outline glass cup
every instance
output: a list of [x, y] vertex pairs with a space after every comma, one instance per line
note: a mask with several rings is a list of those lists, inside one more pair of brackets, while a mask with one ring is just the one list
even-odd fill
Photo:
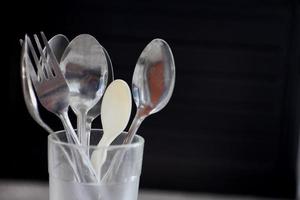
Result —
[[[48, 136], [48, 160], [49, 182], [49, 192], [50, 200], [133, 200], [137, 200], [139, 184], [139, 180], [141, 172], [143, 155], [144, 139], [136, 134], [131, 144], [122, 144], [126, 135], [124, 131], [109, 147], [96, 147], [102, 135], [102, 130], [96, 129], [91, 131], [91, 145], [89, 148], [68, 143], [66, 136], [65, 131], [59, 131]], [[106, 158], [101, 168], [101, 174], [96, 174], [92, 166], [91, 156], [95, 150], [106, 151]]]

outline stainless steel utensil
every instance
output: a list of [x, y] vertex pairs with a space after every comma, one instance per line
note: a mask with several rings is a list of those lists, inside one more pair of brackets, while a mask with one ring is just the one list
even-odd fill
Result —
[[[28, 111], [33, 119], [43, 128], [49, 133], [53, 133], [53, 130], [44, 122], [40, 116], [36, 97], [34, 93], [33, 87], [27, 69], [25, 60], [28, 55], [26, 54], [28, 53], [27, 44], [22, 41], [20, 41], [21, 45], [22, 45], [21, 58], [21, 74], [22, 88], [25, 104], [27, 108]], [[32, 63], [27, 63], [28, 65]]]
[[77, 127], [79, 139], [83, 146], [88, 146], [89, 143], [86, 131], [86, 124], [87, 112], [101, 99], [107, 84], [108, 69], [106, 57], [103, 48], [93, 36], [86, 34], [82, 34], [72, 40], [66, 49], [61, 59], [60, 66], [70, 90], [69, 102], [71, 107], [76, 114], [78, 120]]
[[[90, 140], [90, 135], [92, 123], [94, 119], [98, 117], [100, 115], [101, 109], [102, 98], [88, 111], [86, 121], [86, 125], [87, 139], [88, 145]], [[105, 49], [104, 47], [103, 50], [105, 54], [108, 66], [108, 76], [107, 85], [109, 85], [114, 79], [113, 66], [110, 58], [109, 55]]]
[[[49, 133], [53, 133], [53, 130], [44, 122], [40, 116], [36, 96], [35, 96], [31, 81], [26, 68], [25, 61], [25, 53], [28, 54], [27, 45], [23, 45], [24, 40], [20, 39], [20, 44], [22, 48], [21, 55], [21, 74], [22, 88], [24, 99], [27, 109], [34, 120], [43, 128]], [[53, 51], [53, 52], [59, 61], [61, 57], [64, 50], [69, 42], [65, 35], [60, 34], [58, 34], [54, 36], [49, 40], [49, 45]], [[45, 48], [44, 51], [45, 53]]]
[[[27, 67], [26, 62], [25, 60], [28, 55], [28, 53], [27, 44], [22, 41], [24, 40], [20, 40], [20, 43], [22, 47], [21, 56], [21, 75], [23, 94], [25, 102], [27, 109], [34, 120], [43, 128], [50, 134], [54, 131], [44, 122], [40, 116], [36, 97], [34, 93], [34, 91], [28, 72], [28, 65]], [[81, 181], [80, 180], [77, 170], [68, 154], [62, 146], [61, 149], [69, 163], [74, 173], [75, 177], [77, 181]], [[56, 35], [49, 40], [49, 44], [55, 53], [57, 51], [56, 47], [58, 47], [58, 46], [53, 46], [53, 41], [57, 41], [61, 39], [62, 35]], [[59, 45], [59, 49], [64, 47], [61, 45]], [[32, 63], [27, 63], [27, 64], [31, 64]], [[60, 54], [55, 54], [58, 55]]]
[[[51, 62], [51, 66], [49, 72], [53, 70], [55, 74], [49, 73], [51, 74], [42, 73], [41, 77], [37, 77], [34, 68], [28, 56], [26, 60], [29, 65], [29, 73], [34, 87], [37, 95], [41, 104], [49, 111], [57, 115], [61, 119], [64, 126], [68, 134], [70, 134], [75, 143], [79, 143], [78, 139], [75, 133], [69, 120], [68, 114], [69, 98], [69, 90], [64, 78], [59, 68], [58, 64], [54, 55], [48, 44], [46, 48], [51, 58], [49, 66]], [[34, 59], [35, 65], [38, 69], [38, 70], [43, 71], [41, 66], [37, 58], [38, 58], [31, 41], [27, 35], [24, 40], [28, 45], [30, 51]]]
[[[60, 34], [58, 34], [54, 36], [48, 41], [49, 45], [53, 52], [58, 62], [59, 61], [60, 61], [63, 54], [65, 50], [69, 43], [69, 42], [68, 38], [64, 35]], [[43, 50], [46, 54], [46, 48], [45, 48]], [[47, 61], [49, 62], [49, 55]]]
[[[126, 137], [123, 143], [126, 144], [131, 143], [133, 138], [142, 122], [146, 117], [159, 111], [165, 107], [172, 95], [175, 83], [175, 65], [173, 56], [169, 46], [163, 39], [154, 39], [147, 45], [141, 54], [136, 64], [133, 76], [132, 87], [132, 94], [137, 107], [137, 111]], [[109, 180], [112, 174], [117, 173], [118, 169], [122, 162], [124, 155], [125, 154], [121, 153], [114, 156], [111, 166], [115, 166], [114, 168], [110, 167], [102, 179], [104, 181]], [[113, 164], [117, 162], [119, 164]]]
[[134, 136], [143, 120], [148, 116], [157, 112], [164, 108], [169, 101], [172, 95], [175, 83], [175, 65], [173, 56], [171, 50], [169, 46], [164, 40], [160, 39], [154, 39], [147, 45], [141, 54], [138, 60], [134, 71], [132, 85], [132, 89], [133, 97], [137, 107], [137, 111], [133, 121], [129, 129], [128, 134], [124, 142], [126, 144], [131, 143]]
[[[25, 61], [25, 53], [28, 54], [27, 45], [23, 45], [24, 40], [20, 40], [20, 43], [22, 47], [21, 56], [21, 75], [22, 87], [24, 99], [27, 109], [34, 120], [43, 128], [49, 133], [53, 133], [53, 130], [44, 122], [40, 116], [36, 96], [35, 96], [32, 84], [26, 68]], [[63, 34], [59, 34], [54, 36], [49, 40], [49, 45], [53, 51], [55, 55], [58, 60], [60, 59], [64, 50], [69, 42], [66, 36], [62, 35]]]

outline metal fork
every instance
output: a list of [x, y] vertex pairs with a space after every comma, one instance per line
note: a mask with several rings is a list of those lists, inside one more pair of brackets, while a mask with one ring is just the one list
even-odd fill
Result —
[[[41, 72], [40, 76], [38, 77], [32, 64], [29, 56], [26, 56], [26, 62], [31, 63], [27, 66], [29, 66], [29, 73], [34, 87], [37, 95], [41, 104], [49, 111], [57, 115], [61, 120], [64, 127], [66, 131], [66, 136], [68, 137], [72, 136], [68, 140], [73, 142], [78, 145], [81, 145], [75, 132], [70, 121], [68, 116], [69, 100], [69, 89], [65, 79], [61, 71], [57, 60], [49, 45], [46, 37], [42, 31], [41, 33], [42, 39], [46, 49], [46, 53], [49, 57], [47, 62], [46, 57], [41, 50], [41, 45], [36, 35], [35, 40], [41, 55], [42, 61], [46, 70], [42, 70], [42, 67], [39, 62], [37, 55], [30, 39], [26, 34], [25, 40], [25, 44], [28, 44], [29, 49], [31, 53], [36, 67], [38, 72]], [[75, 160], [80, 166], [86, 168], [90, 175], [83, 174], [82, 180], [87, 181], [99, 181], [87, 155], [81, 150], [80, 146], [78, 150], [80, 156], [75, 156]], [[82, 162], [78, 161], [82, 159]], [[82, 163], [83, 165], [79, 164]]]
[[[23, 93], [25, 104], [27, 108], [27, 109], [34, 120], [50, 134], [54, 133], [54, 132], [42, 119], [39, 113], [39, 111], [37, 101], [31, 81], [31, 80], [28, 74], [28, 67], [25, 62], [24, 57], [28, 54], [27, 45], [26, 43], [25, 45], [22, 39], [20, 39], [20, 43], [22, 48], [21, 57], [21, 76]], [[61, 150], [65, 155], [66, 158], [74, 173], [75, 177], [77, 181], [80, 181], [80, 178], [77, 172], [76, 167], [72, 161], [69, 155], [63, 146], [59, 146]], [[55, 135], [54, 137], [59, 141], [60, 139]]]
[[[42, 67], [39, 62], [38, 57], [32, 44], [30, 38], [26, 35], [25, 39], [33, 58], [36, 68], [37, 66], [37, 71], [41, 72], [38, 77], [28, 56], [26, 58], [27, 63], [31, 63], [28, 66], [31, 79], [37, 95], [41, 104], [49, 111], [57, 115], [61, 120], [66, 130], [67, 134], [71, 135], [72, 139], [76, 144], [80, 144], [75, 132], [72, 126], [68, 116], [69, 98], [69, 89], [65, 80], [59, 68], [56, 58], [51, 56], [52, 51], [49, 46], [46, 45], [46, 49], [49, 54], [51, 58], [51, 67], [55, 74], [55, 77], [47, 73], [47, 76], [42, 69]], [[41, 56], [44, 61], [43, 54], [42, 52]], [[49, 64], [48, 67], [50, 68]]]
[[31, 80], [28, 74], [28, 68], [25, 64], [24, 57], [25, 59], [25, 54], [29, 53], [28, 52], [26, 43], [25, 45], [23, 41], [24, 40], [20, 40], [21, 48], [22, 46], [21, 59], [21, 77], [23, 94], [25, 102], [25, 104], [30, 114], [35, 121], [49, 133], [53, 133], [53, 130], [44, 122], [40, 116], [36, 97], [34, 93], [34, 90], [32, 86]]

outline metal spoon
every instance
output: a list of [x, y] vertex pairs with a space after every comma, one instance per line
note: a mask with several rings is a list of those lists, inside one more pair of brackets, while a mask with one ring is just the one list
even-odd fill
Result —
[[[69, 44], [69, 41], [67, 37], [61, 34], [58, 34], [54, 36], [49, 40], [49, 45], [58, 61], [60, 61], [63, 54], [66, 48]], [[44, 48], [44, 52], [46, 52], [46, 48]]]
[[170, 99], [172, 95], [175, 83], [175, 65], [173, 56], [171, 50], [169, 46], [164, 40], [160, 39], [154, 39], [147, 45], [141, 54], [138, 60], [134, 71], [132, 85], [132, 89], [133, 97], [137, 107], [137, 111], [133, 121], [130, 127], [127, 135], [124, 141], [125, 144], [131, 143], [134, 136], [142, 122], [146, 117], [159, 111], [164, 108]]
[[79, 140], [83, 146], [88, 146], [89, 141], [86, 139], [90, 137], [86, 133], [86, 122], [87, 112], [101, 99], [107, 84], [108, 67], [107, 62], [103, 48], [93, 36], [86, 34], [82, 34], [72, 40], [66, 49], [61, 59], [60, 66], [64, 75], [70, 90], [70, 105], [77, 116], [77, 125]]
[[[142, 122], [146, 117], [159, 111], [165, 107], [172, 95], [175, 83], [175, 68], [174, 59], [169, 45], [163, 39], [154, 39], [147, 45], [141, 54], [136, 64], [133, 76], [132, 89], [133, 97], [137, 107], [137, 111], [133, 121], [130, 127], [127, 135], [123, 143], [126, 144], [131, 143], [133, 138]], [[105, 181], [110, 180], [113, 174], [116, 174], [123, 160], [124, 155], [122, 152], [114, 156], [112, 163], [102, 180]]]
[[[87, 138], [88, 144], [89, 146], [90, 137], [91, 127], [93, 120], [99, 116], [101, 111], [101, 109], [102, 97], [97, 103], [97, 104], [92, 107], [88, 112], [87, 114], [86, 125]], [[103, 50], [105, 54], [107, 60], [108, 68], [108, 78], [107, 85], [108, 85], [114, 80], [114, 76], [112, 63], [110, 58], [109, 55], [105, 49], [104, 47]]]

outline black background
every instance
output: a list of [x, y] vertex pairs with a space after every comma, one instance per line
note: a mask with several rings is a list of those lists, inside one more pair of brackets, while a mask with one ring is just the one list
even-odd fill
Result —
[[[8, 79], [8, 94], [2, 94], [7, 103], [2, 105], [4, 119], [1, 124], [5, 127], [1, 133], [1, 179], [26, 179], [47, 181], [47, 133], [35, 123], [27, 111], [22, 97], [19, 68], [20, 48], [18, 38], [23, 38], [25, 33], [31, 35], [43, 30], [49, 38], [58, 33], [65, 34], [70, 40], [80, 33], [88, 33], [96, 37], [109, 53], [113, 63], [116, 78], [124, 79], [130, 84], [136, 61], [144, 47], [153, 39], [159, 37], [167, 41], [173, 50], [176, 66], [176, 83], [173, 96], [167, 107], [159, 113], [147, 118], [138, 132], [146, 139], [141, 187], [146, 188], [208, 192], [248, 194], [291, 198], [295, 195], [297, 134], [299, 125], [299, 73], [300, 5], [298, 1], [271, 0], [267, 1], [212, 0], [198, 1], [133, 1], [74, 1], [41, 1], [37, 2], [23, 1], [9, 1], [3, 19], [2, 30], [4, 44], [2, 80]], [[43, 117], [56, 130], [61, 129], [60, 122], [56, 117], [42, 110]], [[94, 126], [99, 127], [99, 119]]]

